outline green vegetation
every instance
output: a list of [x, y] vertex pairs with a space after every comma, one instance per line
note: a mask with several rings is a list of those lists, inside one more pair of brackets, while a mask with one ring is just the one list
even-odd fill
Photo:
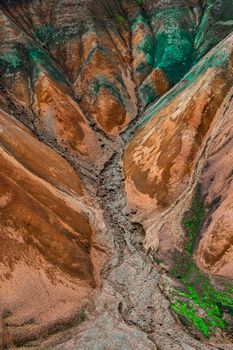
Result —
[[217, 329], [225, 330], [227, 325], [223, 317], [223, 313], [226, 312], [233, 316], [233, 288], [228, 285], [222, 290], [215, 288], [212, 284], [208, 275], [200, 271], [191, 257], [196, 240], [199, 236], [204, 221], [205, 211], [204, 202], [201, 195], [201, 187], [198, 185], [195, 192], [190, 210], [185, 215], [182, 222], [187, 234], [189, 241], [186, 245], [183, 253], [179, 256], [178, 261], [172, 271], [172, 275], [182, 283], [182, 288], [175, 290], [176, 301], [171, 304], [171, 309], [177, 313], [183, 323], [189, 327], [193, 327], [207, 337], [215, 333]]
[[205, 210], [204, 203], [203, 199], [201, 195], [201, 188], [200, 184], [198, 184], [192, 201], [191, 207], [185, 214], [181, 222], [183, 227], [184, 227], [188, 240], [188, 241], [185, 247], [185, 252], [191, 256], [193, 252], [195, 244], [197, 240], [204, 222], [205, 216]]
[[233, 288], [228, 287], [223, 291], [216, 289], [211, 283], [208, 276], [201, 272], [190, 257], [184, 255], [179, 262], [173, 271], [172, 270], [173, 275], [181, 281], [183, 285], [183, 291], [176, 289], [176, 301], [171, 305], [171, 309], [175, 311], [180, 316], [181, 320], [188, 326], [192, 326], [199, 331], [207, 338], [210, 334], [214, 334], [218, 328], [224, 330], [226, 326], [225, 322], [222, 318], [223, 312], [227, 312], [233, 315]]
[[80, 313], [79, 318], [80, 323], [84, 322], [87, 318], [87, 315], [85, 309], [82, 309]]
[[143, 4], [143, 0], [136, 0], [136, 4], [139, 6], [141, 6]]
[[119, 25], [126, 24], [126, 21], [124, 17], [120, 15], [117, 15], [115, 18], [117, 24]]

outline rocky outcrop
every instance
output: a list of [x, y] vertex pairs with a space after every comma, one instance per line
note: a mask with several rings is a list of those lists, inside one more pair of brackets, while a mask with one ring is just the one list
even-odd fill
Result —
[[1, 244], [0, 273], [1, 277], [1, 286], [0, 290], [1, 300], [0, 311], [2, 316], [9, 326], [11, 335], [15, 340], [15, 344], [30, 340], [41, 334], [47, 333], [56, 322], [61, 323], [65, 318], [67, 322], [78, 315], [82, 306], [90, 296], [93, 290], [99, 283], [99, 267], [104, 256], [95, 244], [98, 227], [98, 214], [101, 221], [101, 217], [93, 202], [85, 192], [81, 180], [67, 162], [48, 147], [42, 144], [23, 126], [7, 114], [1, 111], [0, 116], [0, 162], [1, 166], [0, 177], [1, 190], [0, 203], [1, 227], [0, 226]]
[[[200, 181], [199, 177], [202, 168], [208, 160], [207, 148], [217, 126], [225, 116], [220, 112], [225, 104], [225, 99], [229, 92], [233, 83], [232, 68], [232, 36], [230, 36], [191, 70], [175, 88], [156, 104], [151, 107], [145, 114], [143, 125], [132, 139], [126, 149], [124, 157], [124, 169], [126, 189], [130, 206], [139, 211], [138, 216], [141, 220], [145, 220], [145, 227], [147, 231], [146, 246], [166, 251], [180, 245], [182, 238], [182, 229], [179, 223], [189, 201], [189, 197], [195, 184]], [[224, 240], [220, 240], [221, 244], [225, 245]]]
[[[200, 197], [198, 202], [203, 210], [198, 221], [198, 235], [192, 238], [192, 251], [185, 255], [187, 266], [195, 261], [199, 268], [212, 276], [222, 276], [224, 283], [232, 277], [231, 180], [231, 129], [233, 72], [232, 49], [233, 12], [230, 0], [207, 1], [191, 0], [156, 1], [148, 0], [59, 0], [1, 0], [0, 5], [0, 185], [0, 316], [1, 320], [0, 348], [11, 348], [22, 345], [52, 349], [151, 349], [166, 350], [215, 349], [232, 347], [230, 336], [233, 321], [229, 320], [233, 305], [228, 300], [215, 299], [218, 324], [208, 314], [215, 304], [210, 307], [198, 309], [188, 313], [202, 322], [212, 320], [216, 324], [203, 332], [195, 318], [194, 327], [183, 316], [179, 322], [175, 294], [179, 288], [183, 288], [180, 295], [184, 298], [184, 287], [180, 286], [182, 278], [178, 273], [177, 281], [171, 273], [178, 255], [186, 251], [187, 235], [182, 219], [190, 214], [197, 185]], [[224, 322], [228, 322], [228, 330], [222, 335]], [[182, 300], [184, 306], [190, 305]]]
[[201, 183], [206, 204], [208, 208], [208, 212], [203, 230], [203, 234], [198, 245], [195, 255], [197, 261], [202, 269], [206, 269], [212, 273], [230, 277], [232, 277], [232, 239], [233, 239], [231, 223], [232, 223], [231, 217], [232, 213], [231, 206], [231, 176], [232, 172], [231, 157], [231, 142], [232, 106], [233, 95], [231, 90], [225, 100], [221, 108], [218, 113], [218, 120], [211, 135], [211, 142], [208, 151], [208, 156], [201, 174], [199, 181]]
[[[28, 33], [33, 40], [33, 47], [29, 51], [30, 58], [35, 66], [32, 79], [35, 86], [42, 67], [57, 81], [66, 80], [72, 86], [74, 97], [80, 101], [82, 106], [88, 110], [99, 127], [107, 134], [116, 136], [119, 132], [136, 114], [134, 88], [131, 78], [129, 60], [130, 62], [128, 34], [124, 35], [125, 28], [118, 30], [118, 26], [124, 26], [119, 15], [120, 7], [117, 2], [107, 9], [106, 4], [99, 1], [94, 4], [90, 1], [83, 1], [77, 4], [63, 1], [56, 5], [56, 1], [51, 0], [42, 4], [35, 2], [21, 2], [18, 6], [5, 5], [4, 12], [13, 19], [24, 32]], [[46, 54], [47, 50], [50, 54], [50, 61]], [[98, 20], [98, 15], [103, 18], [102, 22]], [[73, 124], [67, 121], [67, 125]], [[28, 50], [28, 44], [25, 49]]]

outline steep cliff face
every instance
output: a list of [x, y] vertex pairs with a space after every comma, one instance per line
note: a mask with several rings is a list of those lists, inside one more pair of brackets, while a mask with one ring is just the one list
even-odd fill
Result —
[[[130, 143], [126, 150], [124, 159], [126, 179], [126, 187], [131, 205], [142, 211], [142, 216], [147, 216], [148, 235], [146, 240], [148, 247], [151, 245], [157, 248], [161, 243], [161, 249], [170, 249], [176, 241], [180, 239], [177, 229], [177, 223], [181, 222], [182, 209], [187, 203], [187, 195], [197, 182], [202, 182], [200, 176], [202, 169], [209, 166], [209, 154], [215, 133], [224, 133], [224, 128], [220, 127], [225, 117], [223, 111], [226, 105], [230, 109], [231, 88], [233, 83], [232, 76], [232, 35], [225, 40], [199, 62], [194, 67], [172, 91], [146, 112], [142, 126]], [[219, 234], [216, 231], [216, 239], [224, 252], [221, 256], [217, 251], [216, 247], [208, 248], [216, 259], [213, 264], [218, 262], [221, 266], [228, 263], [224, 255], [230, 249], [230, 245], [226, 243], [224, 239], [217, 238]], [[208, 186], [219, 181], [219, 177], [209, 178]], [[226, 268], [228, 277], [232, 277], [232, 270]], [[219, 228], [231, 240], [229, 233]], [[226, 169], [227, 174], [230, 169]], [[151, 217], [153, 211], [153, 220]]]
[[156, 104], [146, 111], [142, 126], [130, 142], [126, 149], [124, 159], [124, 168], [126, 179], [126, 188], [130, 205], [141, 212], [141, 217], [145, 217], [147, 229], [146, 245], [156, 248], [160, 245], [162, 250], [171, 249], [176, 240], [180, 243], [181, 228], [179, 224], [183, 214], [182, 210], [188, 203], [187, 198], [196, 184], [200, 181], [199, 177], [202, 168], [208, 164], [208, 157], [209, 145], [212, 141], [213, 135], [224, 117], [222, 111], [228, 100], [233, 81], [232, 70], [232, 35], [217, 47], [194, 67], [175, 88]]
[[233, 245], [231, 190], [232, 169], [231, 142], [232, 137], [233, 35], [233, 8], [231, 0], [110, 0], [1, 0], [0, 5], [0, 176], [0, 313], [2, 325], [0, 346], [4, 349], [25, 344], [44, 348], [69, 349], [204, 349], [231, 349], [233, 300], [232, 289], [223, 287], [233, 279], [232, 265]]
[[1, 220], [1, 286], [0, 290], [1, 300], [0, 308], [2, 317], [7, 313], [7, 321], [11, 326], [11, 333], [17, 344], [33, 338], [45, 330], [49, 330], [55, 322], [60, 322], [64, 317], [68, 320], [75, 317], [92, 292], [93, 288], [99, 284], [98, 267], [101, 262], [102, 252], [95, 246], [97, 224], [94, 224], [98, 213], [93, 202], [85, 192], [81, 180], [67, 162], [53, 151], [39, 142], [29, 131], [10, 116], [2, 111], [0, 116], [1, 170], [0, 176], [1, 192], [0, 200]]
[[203, 234], [195, 252], [195, 256], [201, 268], [207, 269], [213, 273], [225, 276], [232, 277], [232, 231], [231, 227], [232, 223], [231, 216], [231, 171], [231, 139], [230, 135], [231, 133], [232, 101], [232, 90], [231, 90], [218, 114], [219, 118], [217, 124], [214, 128], [211, 137], [211, 144], [208, 151], [208, 156], [204, 167], [201, 172], [199, 181], [202, 185], [203, 193], [206, 202], [209, 207], [209, 210], [203, 230]]

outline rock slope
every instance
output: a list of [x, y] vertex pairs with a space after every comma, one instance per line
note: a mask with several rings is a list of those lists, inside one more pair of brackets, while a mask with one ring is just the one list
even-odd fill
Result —
[[[182, 229], [179, 225], [182, 216], [189, 203], [188, 198], [197, 182], [202, 182], [199, 177], [203, 168], [213, 164], [209, 159], [209, 154], [215, 133], [226, 132], [225, 128], [218, 127], [225, 117], [223, 113], [224, 106], [230, 107], [229, 101], [233, 82], [232, 69], [232, 49], [233, 37], [229, 36], [226, 40], [222, 42], [211, 52], [200, 61], [184, 78], [177, 86], [155, 105], [145, 112], [143, 124], [127, 146], [124, 157], [124, 171], [126, 179], [125, 184], [130, 206], [139, 211], [138, 216], [145, 221], [145, 227], [147, 228], [146, 245], [163, 250], [169, 250], [177, 243], [179, 245], [182, 233]], [[208, 186], [213, 186], [215, 182], [219, 183], [219, 177], [211, 175], [208, 182]], [[224, 239], [217, 239], [220, 246], [226, 244]], [[218, 256], [216, 247], [212, 247], [212, 254]], [[227, 275], [233, 277], [231, 269]], [[226, 178], [230, 169], [226, 169]], [[231, 239], [228, 231], [227, 237]], [[212, 203], [207, 200], [208, 205]], [[221, 190], [216, 196], [220, 195]]]
[[[233, 69], [233, 9], [231, 0], [39, 0], [0, 0], [0, 243], [0, 313], [1, 319], [0, 348], [7, 349], [25, 346], [32, 349], [120, 349], [161, 350], [232, 349], [233, 309], [232, 293], [222, 287], [233, 279], [232, 264], [233, 248], [231, 190], [232, 169], [231, 132]], [[193, 266], [191, 284], [187, 287], [187, 272], [173, 272], [180, 263], [178, 256], [183, 256], [186, 266]], [[194, 284], [196, 273], [208, 292], [204, 297]], [[214, 285], [207, 288], [207, 278]]]

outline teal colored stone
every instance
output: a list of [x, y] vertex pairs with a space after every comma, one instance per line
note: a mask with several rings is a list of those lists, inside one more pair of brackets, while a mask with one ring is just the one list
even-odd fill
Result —
[[155, 32], [155, 55], [154, 68], [162, 68], [169, 81], [170, 85], [176, 84], [189, 69], [192, 65], [194, 48], [194, 44], [196, 25], [195, 17], [190, 9], [182, 7], [173, 7], [171, 8], [166, 8], [155, 11], [152, 17], [152, 25], [158, 29]]
[[35, 35], [43, 45], [47, 45], [46, 46], [50, 44], [54, 35], [54, 28], [49, 24], [44, 24], [44, 25], [40, 27], [35, 30]]
[[101, 88], [104, 88], [109, 91], [110, 94], [122, 105], [124, 105], [124, 103], [120, 93], [116, 86], [112, 85], [105, 77], [103, 77], [98, 76], [94, 78], [91, 84], [91, 90], [92, 98], [96, 98], [97, 94], [98, 95]]
[[211, 67], [222, 67], [224, 70], [229, 63], [230, 50], [225, 47], [223, 43], [220, 43], [212, 53], [204, 59], [195, 65], [191, 71], [186, 74], [183, 78], [182, 84], [177, 85], [174, 89], [169, 92], [157, 102], [155, 103], [145, 112], [144, 117], [138, 127], [154, 118], [158, 112], [186, 88], [193, 83], [201, 76]]
[[156, 92], [150, 82], [146, 81], [139, 87], [139, 95], [141, 99], [143, 105], [146, 106], [155, 100], [156, 96], [157, 98], [158, 96]]
[[54, 63], [50, 58], [44, 51], [37, 47], [33, 46], [30, 46], [26, 48], [26, 52], [29, 63], [29, 68], [31, 75], [33, 81], [35, 82], [38, 78], [41, 72], [42, 71], [46, 72], [50, 75], [52, 79], [59, 82], [66, 83], [66, 81], [63, 75], [59, 70], [54, 67]]
[[205, 9], [201, 22], [197, 30], [195, 41], [196, 54], [195, 55], [195, 63], [229, 34], [233, 31], [233, 5], [232, 0], [208, 0]]
[[13, 50], [6, 53], [0, 55], [0, 63], [1, 67], [5, 69], [5, 73], [12, 73], [18, 69], [21, 63], [21, 58], [17, 49], [13, 49]]

